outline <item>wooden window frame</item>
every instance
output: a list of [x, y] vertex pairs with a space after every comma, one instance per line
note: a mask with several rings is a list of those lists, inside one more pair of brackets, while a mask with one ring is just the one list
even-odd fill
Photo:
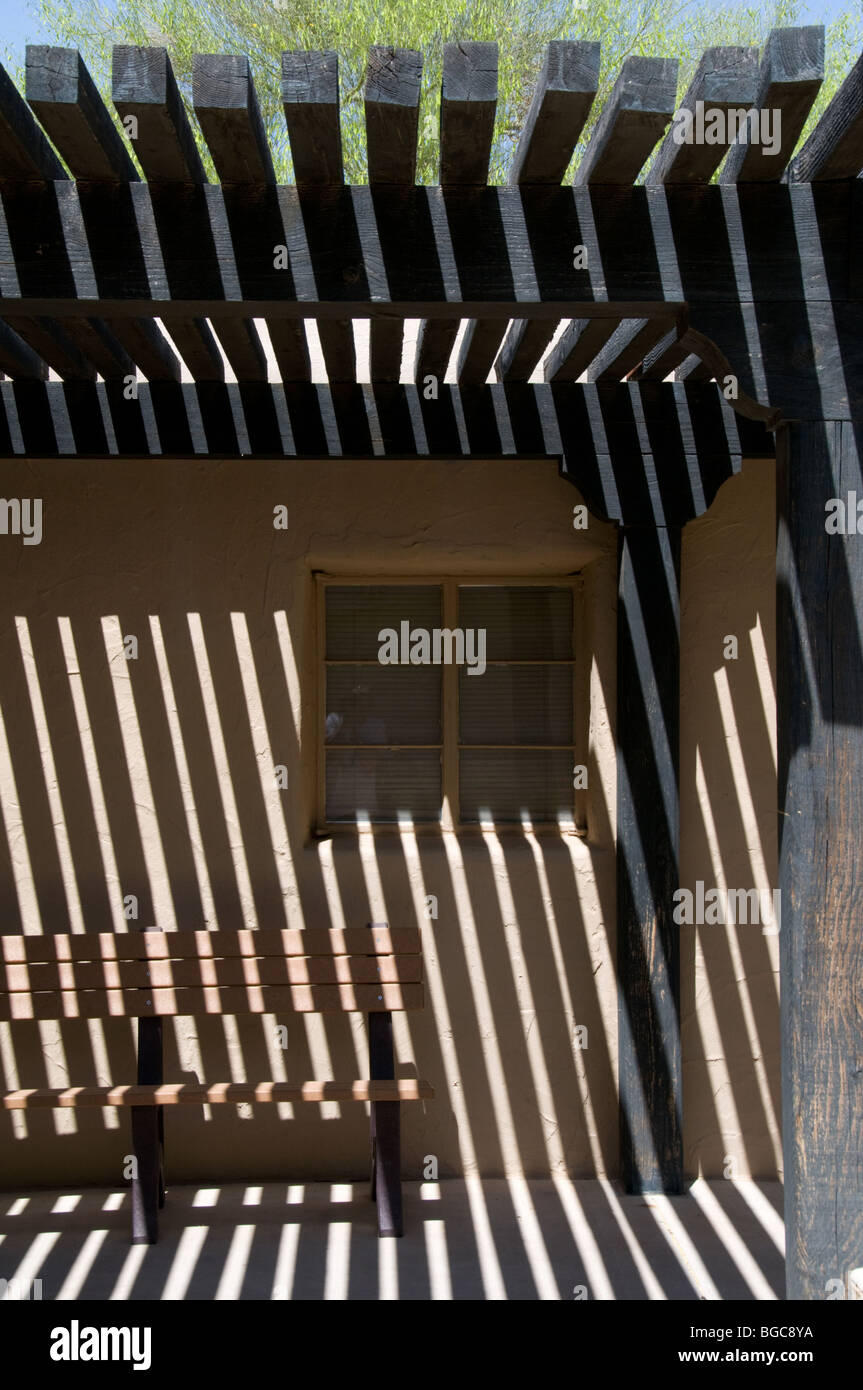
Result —
[[[572, 659], [545, 662], [487, 661], [487, 665], [511, 666], [520, 664], [565, 665], [573, 666], [573, 743], [553, 745], [502, 744], [500, 748], [570, 748], [574, 765], [588, 762], [590, 654], [585, 646], [584, 590], [581, 572], [558, 575], [493, 575], [462, 573], [401, 575], [343, 574], [318, 570], [312, 574], [315, 584], [315, 673], [317, 685], [315, 739], [315, 810], [313, 836], [318, 839], [340, 836], [403, 834], [405, 827], [397, 822], [371, 822], [367, 825], [326, 821], [326, 746], [325, 735], [327, 677], [326, 639], [326, 591], [328, 587], [434, 587], [441, 590], [441, 621], [443, 629], [458, 627], [458, 589], [463, 586], [569, 588], [573, 596]], [[458, 665], [441, 663], [441, 697], [442, 737], [441, 749], [442, 761], [442, 816], [435, 822], [411, 822], [410, 831], [418, 835], [453, 833], [466, 836], [487, 834], [491, 830], [502, 835], [587, 836], [587, 790], [573, 788], [573, 822], [538, 822], [525, 826], [515, 822], [461, 822], [459, 816], [459, 752], [493, 745], [460, 745], [458, 741]]]

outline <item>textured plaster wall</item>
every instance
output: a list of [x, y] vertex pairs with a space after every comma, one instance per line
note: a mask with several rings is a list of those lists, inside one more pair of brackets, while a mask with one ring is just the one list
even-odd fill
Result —
[[[706, 888], [777, 889], [777, 823], [775, 685], [775, 494], [773, 465], [751, 461], [739, 475], [724, 484], [708, 513], [687, 529], [684, 536], [681, 635], [681, 883], [694, 893], [699, 879]], [[682, 926], [682, 1015], [685, 1157], [690, 1173], [767, 1176], [781, 1172], [778, 934], [757, 924]], [[737, 638], [737, 659], [725, 658], [728, 636]]]
[[[617, 1163], [614, 827], [615, 533], [608, 525], [572, 528], [573, 491], [550, 462], [148, 462], [22, 462], [4, 467], [4, 494], [44, 498], [43, 544], [0, 543], [0, 904], [4, 931], [119, 930], [126, 894], [138, 897], [140, 921], [187, 928], [421, 922], [424, 937], [428, 1007], [397, 1021], [398, 1073], [431, 1079], [438, 1099], [404, 1111], [404, 1171], [418, 1177], [429, 1154], [448, 1172], [615, 1172]], [[313, 573], [583, 575], [591, 709], [585, 752], [590, 771], [587, 837], [501, 834], [314, 838], [316, 688]], [[766, 715], [772, 642], [772, 497], [767, 470], [750, 469], [724, 487], [712, 513], [687, 535], [684, 572], [683, 771], [683, 876], [708, 878], [710, 837], [696, 790], [696, 751], [707, 769], [714, 820], [731, 881], [744, 887], [757, 846], [774, 873], [768, 813], [776, 807]], [[721, 1173], [725, 1153], [741, 1153], [756, 1172], [772, 1171], [772, 1148], [739, 1001], [753, 996], [768, 1091], [777, 1088], [770, 943], [742, 941], [743, 961], [717, 939], [696, 943], [694, 928], [684, 935], [684, 1021], [688, 1165]], [[168, 1176], [179, 1179], [364, 1177], [368, 1145], [364, 1106], [299, 1106], [190, 1110], [168, 1115]], [[361, 1015], [288, 1018], [288, 1050], [277, 1047], [274, 1019], [183, 1020], [166, 1026], [168, 1080], [368, 1075]], [[129, 1141], [125, 1114], [44, 1112], [0, 1117], [0, 1185], [120, 1180]], [[7, 1085], [133, 1080], [133, 1032], [127, 1020], [0, 1027], [0, 1060]], [[727, 672], [742, 759], [723, 723], [715, 642], [720, 630], [741, 633], [740, 661]], [[273, 507], [289, 507], [288, 531], [273, 529]], [[138, 659], [125, 659], [123, 637], [138, 637]], [[748, 637], [755, 613], [761, 614], [761, 648]], [[753, 812], [736, 810], [747, 777]], [[573, 1044], [575, 1024], [587, 1027], [588, 1049]], [[276, 764], [288, 769], [288, 791], [275, 787]], [[429, 894], [438, 897], [438, 919], [424, 915]]]

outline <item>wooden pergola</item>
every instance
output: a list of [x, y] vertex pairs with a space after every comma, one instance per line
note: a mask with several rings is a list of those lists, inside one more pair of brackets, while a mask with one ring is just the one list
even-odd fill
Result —
[[[246, 57], [196, 56], [191, 101], [220, 182], [209, 183], [165, 49], [116, 47], [112, 99], [131, 139], [126, 145], [76, 50], [28, 48], [26, 102], [0, 69], [0, 372], [0, 455], [41, 457], [553, 457], [596, 515], [619, 524], [618, 703], [618, 955], [622, 1172], [629, 1191], [683, 1191], [678, 931], [671, 918], [678, 880], [679, 584], [682, 527], [703, 512], [744, 456], [777, 458], [778, 705], [784, 1140], [789, 1297], [817, 1299], [863, 1260], [863, 895], [858, 879], [863, 808], [863, 541], [825, 532], [825, 503], [863, 489], [863, 256], [863, 58], [854, 67], [799, 154], [790, 160], [823, 77], [823, 28], [774, 30], [764, 49], [709, 49], [679, 103], [676, 61], [627, 58], [569, 185], [563, 182], [598, 87], [599, 44], [551, 43], [505, 186], [487, 185], [496, 102], [497, 45], [447, 44], [441, 97], [439, 185], [415, 184], [421, 57], [407, 48], [372, 48], [365, 91], [368, 185], [343, 184], [336, 53], [284, 53], [282, 95], [296, 183], [278, 186]], [[669, 126], [675, 110], [779, 110], [780, 149], [749, 143], [677, 144]], [[358, 381], [352, 320], [370, 320], [370, 381]], [[328, 381], [313, 381], [305, 320], [316, 324]], [[402, 367], [406, 319], [422, 321], [412, 369]], [[255, 319], [265, 321], [281, 380], [273, 381]], [[460, 321], [470, 322], [454, 355]]]

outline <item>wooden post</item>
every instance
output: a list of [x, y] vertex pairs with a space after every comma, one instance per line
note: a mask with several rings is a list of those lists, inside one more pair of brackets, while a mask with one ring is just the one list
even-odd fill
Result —
[[627, 1191], [679, 1193], [683, 1188], [681, 1062], [679, 1019], [679, 928], [673, 923], [674, 893], [678, 886], [679, 823], [678, 796], [679, 742], [679, 585], [681, 538], [680, 527], [622, 527], [619, 534], [617, 676], [618, 775], [617, 836], [619, 1063], [622, 1177]]
[[[780, 929], [783, 1111], [788, 1299], [842, 1298], [863, 1249], [863, 945], [861, 834], [863, 821], [863, 529], [858, 533], [856, 500], [863, 501], [860, 421], [806, 421], [782, 427], [777, 474], [778, 539], [777, 562], [777, 694], [781, 920]], [[829, 534], [825, 525], [832, 511], [846, 533]], [[841, 499], [844, 508], [825, 509], [831, 498]]]

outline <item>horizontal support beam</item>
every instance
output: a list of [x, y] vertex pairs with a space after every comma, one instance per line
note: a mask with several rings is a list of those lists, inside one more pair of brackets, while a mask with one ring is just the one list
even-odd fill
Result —
[[[0, 396], [0, 457], [29, 456], [140, 457], [271, 458], [498, 458], [502, 456], [555, 459], [562, 476], [575, 485], [594, 515], [634, 526], [680, 525], [705, 511], [721, 483], [739, 469], [743, 457], [774, 457], [773, 437], [764, 426], [732, 411], [715, 383], [620, 382], [532, 384], [519, 381], [461, 386], [439, 385], [432, 399], [417, 385], [218, 383], [140, 385], [137, 399], [127, 399], [121, 385], [23, 381], [4, 384]], [[640, 465], [648, 441], [651, 473]], [[113, 442], [105, 434], [102, 420], [110, 420]]]

